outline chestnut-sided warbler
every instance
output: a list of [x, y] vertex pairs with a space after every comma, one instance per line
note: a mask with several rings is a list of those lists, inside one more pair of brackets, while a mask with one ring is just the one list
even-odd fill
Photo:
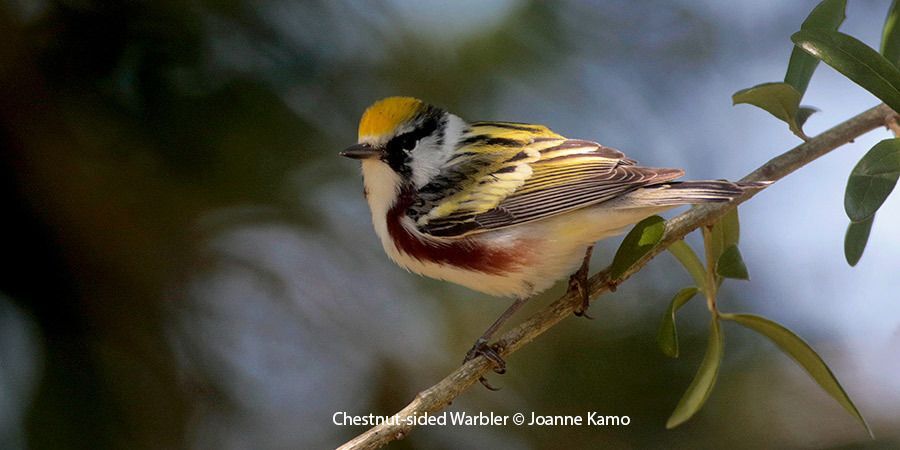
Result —
[[495, 369], [502, 374], [504, 363], [495, 349], [487, 345], [488, 339], [528, 298], [552, 286], [559, 279], [574, 272], [569, 284], [583, 296], [582, 314], [588, 304], [586, 283], [590, 253], [594, 242], [618, 234], [642, 219], [680, 205], [731, 200], [759, 184], [744, 184], [725, 181], [672, 181], [685, 173], [680, 169], [642, 167], [619, 151], [594, 142], [564, 138], [542, 125], [490, 121], [468, 122], [444, 110], [411, 97], [391, 97], [376, 102], [365, 111], [359, 124], [358, 142], [339, 154], [361, 161], [366, 195], [376, 233], [389, 257], [407, 270], [434, 278], [450, 281], [490, 295], [512, 297], [516, 300], [475, 343], [466, 360], [482, 353], [496, 364]]

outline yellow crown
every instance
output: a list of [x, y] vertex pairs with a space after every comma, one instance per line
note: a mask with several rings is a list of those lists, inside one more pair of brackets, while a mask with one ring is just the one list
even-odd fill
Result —
[[425, 103], [418, 99], [410, 97], [389, 97], [376, 102], [366, 109], [360, 121], [358, 133], [360, 141], [365, 137], [377, 137], [394, 132], [398, 125], [409, 120], [426, 107]]

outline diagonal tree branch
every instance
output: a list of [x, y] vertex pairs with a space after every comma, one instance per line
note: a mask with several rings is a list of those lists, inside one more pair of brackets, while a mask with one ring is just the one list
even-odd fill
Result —
[[[414, 427], [414, 423], [407, 423], [407, 418], [438, 411], [442, 409], [491, 369], [491, 363], [483, 357], [479, 357], [464, 364], [436, 384], [417, 394], [413, 401], [394, 415], [390, 421], [377, 425], [343, 445], [339, 449], [376, 449], [394, 440], [403, 439]], [[800, 145], [774, 158], [744, 177], [741, 181], [777, 181], [807, 164], [867, 132], [886, 124], [887, 120], [896, 116], [895, 112], [882, 103], [836, 126]], [[654, 257], [695, 229], [712, 224], [729, 210], [755, 195], [761, 190], [751, 190], [731, 202], [699, 205], [667, 221], [665, 235], [659, 244], [630, 268], [618, 279], [610, 279], [608, 268], [590, 277], [590, 295], [592, 299], [607, 292], [640, 270]], [[568, 293], [502, 336], [496, 344], [500, 354], [505, 357], [519, 349], [569, 316], [580, 306], [580, 299]]]

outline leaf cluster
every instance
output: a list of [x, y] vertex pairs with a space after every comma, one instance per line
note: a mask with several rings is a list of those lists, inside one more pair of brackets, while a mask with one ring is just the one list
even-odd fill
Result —
[[[895, 111], [900, 111], [900, 33], [896, 27], [900, 11], [896, 0], [891, 5], [883, 29], [880, 53], [854, 37], [837, 31], [845, 18], [846, 0], [823, 0], [810, 14], [799, 31], [790, 37], [795, 46], [791, 55], [784, 81], [765, 83], [738, 91], [733, 96], [733, 104], [747, 103], [759, 107], [786, 123], [791, 131], [804, 140], [808, 139], [802, 128], [806, 120], [817, 109], [799, 105], [818, 63], [822, 61], [837, 70], [849, 79], [881, 100]], [[845, 235], [844, 246], [846, 260], [852, 267], [858, 263], [867, 244], [875, 214], [893, 190], [900, 175], [900, 140], [888, 139], [877, 143], [859, 162], [852, 171], [847, 184], [844, 203], [850, 222]]]

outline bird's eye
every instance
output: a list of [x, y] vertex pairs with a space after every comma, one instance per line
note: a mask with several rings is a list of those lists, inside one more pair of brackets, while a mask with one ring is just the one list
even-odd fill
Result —
[[410, 151], [415, 148], [417, 142], [417, 138], [412, 133], [408, 133], [397, 137], [398, 139], [397, 146], [405, 151]]
[[416, 146], [420, 140], [433, 134], [438, 126], [439, 122], [434, 118], [430, 118], [410, 131], [396, 136], [388, 142], [387, 146], [388, 152], [405, 153], [410, 153]]
[[419, 138], [412, 133], [406, 133], [392, 138], [387, 145], [389, 149], [398, 152], [400, 151], [408, 153], [415, 148]]

